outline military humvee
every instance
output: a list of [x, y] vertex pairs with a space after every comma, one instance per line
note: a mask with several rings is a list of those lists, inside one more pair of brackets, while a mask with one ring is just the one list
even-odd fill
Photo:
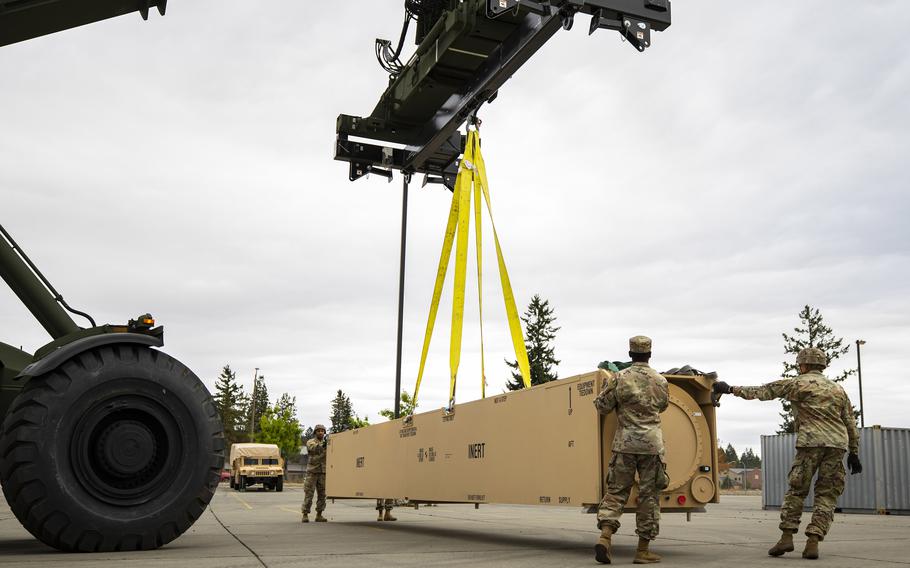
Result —
[[267, 490], [283, 491], [284, 461], [281, 457], [278, 446], [274, 444], [240, 443], [231, 445], [230, 455], [231, 471], [230, 488], [240, 491], [245, 491], [250, 486], [260, 484]]

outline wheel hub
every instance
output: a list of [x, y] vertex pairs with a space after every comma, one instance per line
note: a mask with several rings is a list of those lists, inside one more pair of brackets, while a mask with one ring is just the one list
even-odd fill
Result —
[[168, 408], [144, 395], [119, 394], [98, 402], [88, 409], [77, 424], [71, 444], [74, 470], [82, 486], [98, 498], [116, 506], [131, 506], [151, 500], [165, 492], [176, 481], [174, 477], [182, 450], [180, 430], [173, 413]]
[[98, 439], [95, 450], [95, 454], [99, 464], [111, 475], [125, 478], [135, 476], [141, 473], [153, 464], [157, 451], [158, 443], [152, 431], [144, 424], [135, 420], [122, 420], [113, 423], [102, 431]]

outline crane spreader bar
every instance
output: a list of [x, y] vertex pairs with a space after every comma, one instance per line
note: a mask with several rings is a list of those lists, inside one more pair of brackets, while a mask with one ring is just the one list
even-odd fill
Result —
[[[482, 104], [495, 99], [499, 88], [561, 28], [571, 30], [577, 13], [591, 15], [589, 33], [602, 29], [617, 30], [639, 52], [650, 46], [652, 30], [661, 31], [670, 26], [670, 0], [555, 0], [534, 2], [526, 0], [442, 0], [443, 10], [419, 12], [421, 5], [430, 3], [410, 0], [408, 16], [418, 19], [418, 47], [406, 64], [395, 64], [398, 53], [391, 54], [391, 81], [373, 112], [367, 117], [339, 115], [336, 126], [335, 159], [350, 162], [349, 179], [353, 181], [371, 173], [391, 178], [393, 170], [426, 174], [428, 181], [453, 187], [457, 171], [456, 161], [464, 149], [465, 137], [458, 129]], [[420, 20], [429, 16], [437, 18], [434, 23]], [[384, 40], [377, 40], [377, 45], [391, 45]]]

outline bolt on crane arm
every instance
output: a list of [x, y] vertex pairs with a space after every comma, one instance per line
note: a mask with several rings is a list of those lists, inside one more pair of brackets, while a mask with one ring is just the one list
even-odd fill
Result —
[[389, 41], [377, 39], [377, 56], [390, 75], [390, 83], [372, 113], [367, 118], [341, 114], [337, 119], [335, 159], [350, 162], [349, 179], [353, 181], [370, 173], [390, 178], [396, 168], [407, 174], [424, 173], [430, 181], [453, 185], [456, 173], [455, 162], [464, 149], [464, 137], [458, 129], [483, 103], [494, 100], [500, 87], [560, 29], [571, 29], [577, 14], [591, 15], [589, 34], [601, 29], [617, 30], [639, 52], [650, 46], [652, 30], [663, 31], [671, 24], [670, 0], [406, 0], [406, 17], [401, 39], [403, 43], [409, 20], [417, 20], [417, 50], [405, 64], [400, 61], [401, 44], [394, 52]]

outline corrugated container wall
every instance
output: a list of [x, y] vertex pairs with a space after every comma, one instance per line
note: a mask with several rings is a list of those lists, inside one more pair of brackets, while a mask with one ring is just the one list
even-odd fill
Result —
[[[860, 429], [860, 459], [863, 465], [863, 473], [851, 476], [848, 469], [845, 492], [838, 501], [837, 508], [845, 512], [857, 512], [889, 514], [910, 514], [910, 429], [885, 428], [875, 426]], [[788, 475], [794, 458], [796, 438], [795, 433], [761, 437], [763, 486], [763, 509], [778, 509], [782, 504], [788, 485]], [[804, 508], [809, 511], [813, 505], [814, 481]]]

